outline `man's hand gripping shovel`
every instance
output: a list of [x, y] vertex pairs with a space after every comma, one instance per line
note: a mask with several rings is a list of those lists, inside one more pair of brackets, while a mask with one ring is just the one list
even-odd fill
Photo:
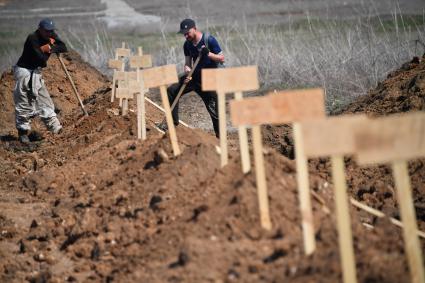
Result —
[[[179, 91], [170, 108], [171, 109], [170, 111], [172, 112], [178, 102], [184, 91], [189, 81], [186, 81], [181, 87]], [[188, 72], [187, 78], [191, 78], [196, 68], [199, 63], [202, 56], [201, 54], [200, 54], [195, 61], [195, 62], [192, 68], [189, 73]], [[162, 122], [157, 124], [158, 125], [164, 125], [166, 122], [165, 117]]]

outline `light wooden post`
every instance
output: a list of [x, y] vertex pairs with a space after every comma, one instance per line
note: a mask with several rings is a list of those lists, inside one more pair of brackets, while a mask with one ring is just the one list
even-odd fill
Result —
[[[221, 166], [224, 167], [228, 162], [227, 139], [227, 129], [225, 103], [225, 94], [234, 93], [237, 100], [242, 100], [242, 92], [256, 90], [259, 88], [258, 75], [258, 70], [257, 66], [249, 66], [245, 67], [240, 67], [221, 69], [202, 69], [202, 89], [205, 91], [217, 91], [218, 95], [218, 104], [220, 135]], [[237, 130], [239, 131], [242, 171], [246, 174], [250, 169], [249, 152], [246, 128], [241, 127]]]
[[115, 98], [116, 85], [117, 81], [116, 74], [117, 71], [122, 71], [124, 68], [124, 62], [121, 60], [117, 59], [117, 57], [116, 55], [115, 59], [110, 59], [108, 63], [108, 67], [112, 69], [113, 69], [113, 76], [111, 90], [111, 102], [113, 102]]
[[269, 206], [267, 189], [267, 185], [265, 171], [263, 152], [261, 129], [260, 126], [253, 126], [252, 128], [253, 148], [254, 152], [255, 168], [257, 184], [259, 206], [260, 214], [261, 227], [267, 230], [272, 230], [272, 225], [269, 213]]
[[137, 135], [138, 139], [146, 140], [146, 124], [145, 101], [145, 94], [147, 91], [144, 87], [144, 85], [141, 77], [142, 73], [141, 69], [149, 68], [152, 67], [152, 59], [150, 55], [143, 55], [141, 47], [138, 47], [138, 55], [130, 57], [129, 61], [130, 63], [130, 68], [136, 69], [137, 79], [141, 85], [141, 91], [136, 94], [137, 116]]
[[[235, 100], [231, 102], [231, 115], [233, 124], [237, 126], [258, 126], [262, 124], [280, 124], [311, 119], [323, 119], [325, 116], [323, 90], [319, 89], [311, 89], [309, 90], [303, 90], [280, 92], [261, 97], [250, 98], [239, 101]], [[299, 159], [297, 162], [300, 203], [301, 209], [305, 251], [307, 255], [313, 252], [315, 247], [315, 243], [312, 212], [309, 192], [308, 181], [307, 161], [303, 153], [302, 146], [302, 136], [300, 132], [300, 126], [296, 123], [295, 128], [296, 149]], [[265, 182], [265, 178], [260, 175], [257, 175], [257, 186], [258, 192], [260, 195], [260, 186]], [[255, 152], [260, 152], [258, 148], [260, 145], [258, 142], [253, 144]], [[262, 214], [261, 218], [266, 218], [264, 211], [260, 211]], [[260, 166], [256, 160], [256, 170]], [[299, 144], [302, 147], [298, 148]], [[259, 194], [259, 199], [262, 199]]]
[[[125, 48], [125, 42], [122, 42], [122, 47], [120, 48], [116, 48], [115, 55], [117, 59], [121, 58], [122, 56], [122, 60], [124, 60], [130, 56], [131, 52], [131, 50]], [[123, 105], [123, 98], [119, 99], [119, 106], [123, 108], [122, 111], [122, 115], [126, 115], [127, 114], [123, 114], [127, 112], [128, 106], [128, 100], [127, 102], [125, 98], [124, 100], [125, 100], [124, 104], [126, 105]], [[125, 66], [123, 63], [123, 67], [121, 70], [123, 73], [125, 70]]]
[[345, 165], [343, 156], [331, 156], [332, 174], [334, 185], [334, 196], [336, 212], [337, 225], [339, 236], [339, 246], [343, 269], [343, 276], [344, 282], [357, 282], [356, 269], [352, 237], [351, 221], [349, 209], [348, 199], [345, 176]]
[[[250, 161], [249, 148], [248, 144], [247, 127], [243, 126], [239, 126], [238, 129], [239, 140], [241, 156], [242, 168], [243, 173], [245, 174], [249, 172], [251, 166]], [[235, 99], [238, 100], [242, 100], [243, 96], [242, 92], [235, 92]]]
[[178, 141], [175, 128], [173, 121], [168, 98], [166, 86], [174, 83], [178, 82], [177, 70], [175, 65], [167, 65], [159, 67], [150, 68], [143, 71], [143, 76], [144, 87], [148, 89], [158, 87], [160, 88], [161, 97], [163, 105], [165, 112], [168, 129], [173, 150], [175, 157], [181, 153], [179, 148]]
[[[130, 82], [136, 81], [137, 79], [137, 73], [135, 72], [115, 71], [115, 78], [119, 83], [117, 88], [128, 89], [130, 85]], [[118, 98], [122, 100], [128, 101], [128, 99], [133, 99], [133, 93], [126, 94], [128, 93], [120, 91], [120, 96], [117, 91], [115, 97]], [[124, 104], [122, 108], [122, 116], [127, 115], [128, 111], [128, 109], [127, 104]], [[133, 83], [132, 91], [136, 89], [136, 85], [134, 84]], [[136, 92], [139, 92], [138, 88]]]
[[421, 250], [421, 246], [417, 236], [417, 229], [415, 209], [413, 203], [412, 191], [408, 171], [407, 161], [394, 161], [392, 166], [399, 202], [401, 218], [404, 226], [403, 231], [405, 242], [405, 247], [408, 257], [408, 261], [412, 276], [412, 282], [425, 282], [423, 262], [423, 256]]
[[393, 170], [400, 210], [401, 218], [403, 225], [403, 231], [405, 248], [412, 280], [413, 283], [425, 282], [425, 276], [422, 251], [417, 232], [416, 214], [414, 208], [410, 181], [407, 168], [407, 160], [425, 157], [425, 113], [419, 112], [402, 115], [397, 115], [374, 120], [363, 127], [356, 127], [355, 132], [355, 138], [358, 162], [363, 165], [381, 163], [391, 163]]
[[226, 94], [223, 92], [219, 91], [217, 92], [218, 100], [218, 110], [219, 124], [220, 146], [220, 153], [221, 167], [227, 166], [228, 162], [228, 157], [227, 136], [227, 127], [226, 108], [225, 104], [226, 100]]
[[[139, 139], [146, 140], [147, 137], [146, 132], [146, 117], [145, 104], [144, 99], [145, 101], [145, 93], [146, 91], [143, 86], [142, 86], [139, 93], [136, 94], [137, 117], [137, 138]], [[140, 71], [141, 70], [137, 69], [137, 81], [141, 84], [143, 84], [142, 78], [140, 76]]]
[[300, 205], [300, 209], [302, 217], [303, 238], [304, 242], [305, 254], [309, 255], [314, 252], [316, 246], [315, 241], [315, 235], [313, 221], [313, 215], [311, 207], [310, 189], [308, 173], [308, 161], [305, 155], [302, 132], [301, 131], [301, 124], [297, 122], [293, 124], [293, 133], [295, 148], [295, 157], [297, 173], [298, 195]]

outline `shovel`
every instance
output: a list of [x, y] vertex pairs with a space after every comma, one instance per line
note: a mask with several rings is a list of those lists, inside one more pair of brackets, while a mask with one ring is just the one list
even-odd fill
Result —
[[81, 108], [85, 116], [89, 116], [87, 111], [85, 109], [82, 101], [74, 83], [61, 57], [60, 53], [58, 53], [56, 54], [66, 75], [72, 86], [73, 90], [73, 91], [79, 102]]
[[[188, 83], [184, 83], [181, 87], [179, 91], [170, 108], [171, 113], [172, 112], [184, 91]], [[188, 74], [187, 77], [192, 77], [193, 73], [195, 70], [198, 64], [199, 63], [202, 56], [200, 55], [199, 55], [196, 60], [191, 70]], [[164, 117], [164, 120], [159, 124], [164, 124], [166, 121]]]

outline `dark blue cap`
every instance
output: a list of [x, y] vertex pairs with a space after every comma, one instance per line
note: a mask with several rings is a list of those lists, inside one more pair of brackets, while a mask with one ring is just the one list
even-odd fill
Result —
[[194, 20], [190, 19], [184, 19], [180, 24], [180, 29], [178, 33], [184, 34], [188, 32], [190, 29], [195, 27], [196, 26]]
[[55, 30], [55, 26], [53, 20], [52, 20], [49, 18], [46, 18], [42, 19], [39, 23], [39, 28], [43, 28], [44, 30], [51, 31]]

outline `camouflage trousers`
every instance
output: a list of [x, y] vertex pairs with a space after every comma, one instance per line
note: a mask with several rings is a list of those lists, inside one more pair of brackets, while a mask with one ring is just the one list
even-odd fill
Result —
[[27, 131], [31, 130], [30, 122], [32, 117], [39, 116], [49, 131], [54, 133], [58, 133], [62, 127], [54, 110], [55, 108], [52, 100], [44, 83], [40, 69], [31, 70], [17, 66], [14, 66], [14, 77], [16, 82], [13, 95], [15, 106], [15, 121], [17, 129]]

